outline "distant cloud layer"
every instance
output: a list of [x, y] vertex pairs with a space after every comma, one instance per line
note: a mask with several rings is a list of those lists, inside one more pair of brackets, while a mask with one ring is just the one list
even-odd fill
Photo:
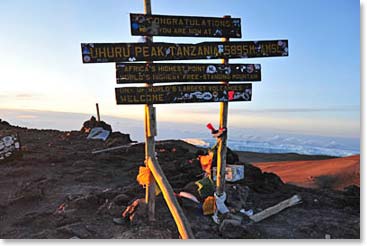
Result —
[[18, 93], [10, 92], [8, 93], [4, 93], [0, 94], [0, 101], [23, 100], [37, 100], [42, 99], [43, 95], [38, 93], [39, 94], [33, 93]]
[[33, 94], [22, 93], [20, 94], [16, 94], [16, 96], [14, 97], [21, 99], [31, 99], [35, 98], [35, 95]]
[[251, 112], [280, 112], [291, 113], [296, 112], [294, 113], [301, 112], [337, 112], [360, 111], [360, 107], [358, 106], [338, 106], [340, 107], [320, 108], [277, 108], [269, 109], [249, 110], [244, 110], [242, 111]]
[[[359, 153], [360, 149], [359, 144], [359, 137], [350, 138], [331, 136], [317, 136], [313, 134], [305, 134], [300, 131], [291, 133], [283, 130], [267, 128], [250, 127], [242, 126], [240, 127], [234, 126], [229, 129], [228, 145], [235, 150], [239, 150], [272, 153], [278, 153], [293, 152], [305, 154], [324, 154], [336, 156], [344, 156]], [[12, 110], [0, 108], [0, 118], [7, 121], [12, 124], [31, 128], [56, 129], [68, 131], [80, 129], [84, 121], [89, 119], [91, 115], [85, 114], [57, 112], [30, 110]], [[193, 123], [173, 122], [158, 121], [158, 134], [157, 139], [184, 139], [191, 143], [207, 147], [213, 145], [215, 140], [203, 124], [197, 122]], [[142, 120], [136, 120], [107, 116], [102, 119], [111, 124], [114, 131], [119, 131], [130, 134], [133, 140], [144, 141], [144, 125]]]
[[[360, 106], [356, 105], [345, 105], [343, 106], [328, 107], [318, 108], [277, 108], [249, 109], [245, 109], [231, 108], [230, 111], [233, 112], [239, 112], [260, 113], [301, 113], [306, 112], [310, 113], [315, 112], [356, 112], [360, 111]], [[216, 113], [219, 111], [216, 109], [211, 108], [209, 109], [195, 109], [197, 110], [193, 111], [190, 109], [185, 109], [181, 110], [181, 111], [193, 113]]]

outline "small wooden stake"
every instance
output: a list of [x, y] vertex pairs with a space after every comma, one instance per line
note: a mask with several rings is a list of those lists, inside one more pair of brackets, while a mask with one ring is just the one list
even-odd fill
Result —
[[[227, 140], [228, 128], [227, 131], [221, 136], [223, 137], [218, 138], [217, 161], [217, 173], [216, 190], [216, 194], [219, 196], [223, 195], [225, 183], [226, 164], [227, 144]], [[228, 102], [220, 102], [220, 113], [219, 128], [227, 128], [228, 110]], [[222, 59], [222, 64], [228, 64], [228, 58], [224, 58], [226, 59]], [[222, 38], [223, 43], [224, 42], [229, 42], [229, 38]], [[228, 81], [223, 81], [222, 84], [228, 84]], [[232, 18], [229, 16], [225, 16], [222, 18]]]
[[[147, 104], [145, 106], [145, 158], [146, 163], [147, 167], [149, 158], [155, 159], [155, 141], [154, 137], [156, 134], [156, 130], [151, 130], [155, 128], [156, 124], [155, 111], [153, 105]], [[146, 188], [146, 202], [148, 205], [148, 215], [149, 221], [155, 221], [155, 188], [156, 184], [154, 179]], [[144, 0], [144, 4], [145, 14], [151, 15], [151, 0]], [[145, 36], [145, 42], [152, 42], [153, 38], [150, 36]], [[148, 87], [153, 86], [149, 83], [144, 84]], [[147, 61], [147, 64], [154, 62]]]
[[100, 119], [99, 106], [97, 102], [96, 105], [97, 117], [97, 121], [100, 122]]
[[139, 144], [137, 143], [131, 143], [123, 145], [122, 145], [108, 148], [94, 151], [92, 151], [92, 154], [96, 154], [105, 152], [109, 152], [110, 151], [119, 149], [124, 148], [128, 148], [134, 145]]
[[278, 213], [286, 208], [293, 206], [300, 203], [301, 201], [301, 197], [298, 195], [297, 195], [292, 196], [292, 197], [277, 204], [262, 211], [251, 216], [250, 215], [250, 219], [256, 222], [259, 222], [277, 213]]

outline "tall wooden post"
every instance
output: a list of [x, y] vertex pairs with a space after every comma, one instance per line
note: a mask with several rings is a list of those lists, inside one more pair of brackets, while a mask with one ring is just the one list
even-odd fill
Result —
[[[163, 172], [155, 156], [155, 141], [154, 137], [157, 135], [156, 118], [155, 107], [150, 104], [146, 104], [145, 107], [145, 157], [146, 165], [150, 170], [154, 178], [152, 182], [146, 189], [146, 203], [148, 203], [148, 217], [150, 221], [155, 221], [155, 191], [156, 183], [157, 181], [164, 198], [176, 224], [179, 232], [182, 239], [194, 239], [194, 237], [190, 224], [184, 214], [174, 194], [173, 190]], [[152, 14], [151, 7], [151, 0], [144, 0], [145, 14]], [[144, 38], [146, 42], [153, 42], [153, 38], [148, 36]], [[154, 85], [146, 83], [147, 88]], [[146, 63], [150, 64], [154, 62], [148, 60]]]
[[[146, 104], [145, 107], [145, 163], [148, 167], [148, 163], [149, 157], [155, 160], [155, 141], [154, 137], [156, 136], [156, 127], [155, 108], [150, 104]], [[155, 221], [155, 188], [156, 184], [154, 178], [151, 183], [146, 187], [146, 202], [148, 205], [148, 215], [149, 221]], [[152, 14], [151, 7], [151, 0], [144, 0], [144, 8], [145, 14]], [[153, 41], [153, 37], [149, 36], [145, 36], [145, 42], [149, 43]], [[149, 83], [144, 84], [149, 87], [153, 85]], [[148, 64], [153, 63], [152, 61], [147, 61]]]
[[[227, 145], [227, 140], [228, 128], [227, 131], [223, 134], [221, 138], [218, 138], [217, 161], [217, 171], [216, 190], [216, 194], [220, 196], [222, 195], [224, 191], [225, 181], [226, 163]], [[219, 128], [227, 128], [228, 110], [228, 102], [220, 102], [220, 111]], [[228, 64], [228, 58], [224, 58], [221, 62], [223, 64]], [[226, 38], [222, 38], [222, 42], [228, 42], [229, 38], [224, 37]], [[228, 85], [228, 81], [223, 81], [220, 83]], [[232, 18], [229, 16], [225, 16], [222, 18]]]

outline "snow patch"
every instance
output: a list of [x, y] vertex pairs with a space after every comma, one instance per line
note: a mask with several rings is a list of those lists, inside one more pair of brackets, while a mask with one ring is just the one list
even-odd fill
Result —
[[[309, 155], [324, 155], [341, 157], [355, 155], [360, 153], [359, 146], [352, 146], [335, 140], [325, 139], [312, 139], [297, 137], [282, 136], [276, 135], [277, 136], [261, 137], [256, 137], [252, 136], [244, 137], [244, 139], [238, 140], [229, 138], [227, 141], [227, 146], [233, 150], [240, 151], [244, 151], [264, 153], [295, 153]], [[209, 139], [188, 138], [183, 140], [191, 144], [201, 147], [206, 147], [213, 146], [216, 142], [215, 138]]]

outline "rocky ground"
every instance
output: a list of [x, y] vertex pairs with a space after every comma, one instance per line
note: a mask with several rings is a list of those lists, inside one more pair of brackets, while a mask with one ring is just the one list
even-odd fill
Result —
[[[137, 144], [127, 148], [92, 155], [92, 151], [129, 143], [131, 138], [126, 134], [115, 133], [106, 141], [86, 139], [86, 133], [76, 131], [66, 132], [51, 130], [40, 130], [15, 127], [0, 121], [0, 136], [17, 133], [21, 141], [23, 156], [0, 162], [0, 238], [105, 238], [179, 238], [174, 221], [161, 195], [157, 197], [156, 214], [156, 222], [148, 222], [145, 215], [139, 215], [130, 223], [119, 225], [113, 224], [113, 218], [121, 216], [121, 212], [136, 199], [144, 197], [145, 191], [136, 181], [139, 166], [144, 165], [144, 144]], [[335, 191], [327, 189], [310, 189], [284, 184], [279, 177], [271, 173], [262, 173], [260, 169], [251, 165], [252, 161], [270, 161], [298, 159], [324, 159], [329, 157], [315, 157], [287, 154], [276, 155], [253, 153], [242, 153], [236, 164], [245, 165], [245, 179], [235, 183], [227, 183], [226, 188], [228, 195], [228, 207], [236, 207], [236, 191], [240, 187], [249, 187], [249, 194], [245, 208], [252, 209], [256, 213], [298, 194], [302, 197], [302, 203], [279, 213], [258, 223], [253, 223], [245, 215], [235, 214], [243, 220], [240, 226], [229, 224], [220, 226], [214, 223], [211, 216], [204, 216], [198, 208], [183, 205], [183, 209], [191, 225], [196, 238], [283, 238], [287, 239], [298, 238], [317, 238], [322, 239], [326, 237], [356, 239], [360, 238], [360, 191], [358, 186], [351, 186], [342, 191]], [[201, 169], [195, 159], [198, 148], [181, 141], [163, 141], [156, 144], [159, 163], [175, 191], [181, 191], [189, 183], [200, 179]]]

